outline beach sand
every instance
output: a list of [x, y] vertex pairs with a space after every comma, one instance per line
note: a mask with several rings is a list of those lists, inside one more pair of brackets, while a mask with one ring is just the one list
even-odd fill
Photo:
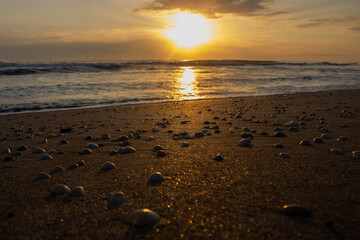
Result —
[[[108, 107], [0, 116], [0, 152], [9, 147], [11, 153], [0, 154], [0, 239], [360, 239], [360, 160], [352, 158], [352, 151], [360, 149], [360, 89], [284, 95], [189, 101]], [[142, 208], [151, 209], [161, 217], [159, 223], [151, 228], [136, 228], [131, 225], [130, 216], [133, 211]], [[55, 184], [66, 184], [70, 189], [81, 185], [84, 189], [84, 196], [72, 197], [68, 195], [54, 196], [50, 191]], [[291, 216], [284, 214], [283, 205], [298, 204], [310, 210], [312, 215], [302, 216]], [[135, 153], [109, 155], [127, 144], [117, 138], [126, 135], [131, 131], [138, 134], [127, 142], [136, 149]], [[119, 191], [123, 192], [126, 202], [116, 207], [109, 207], [108, 201], [112, 194]], [[161, 172], [167, 179], [159, 185], [149, 186], [146, 179], [154, 172]], [[236, 145], [242, 138], [244, 128], [256, 131], [244, 133], [253, 135], [250, 148]], [[65, 168], [81, 160], [86, 164], [76, 169], [50, 174], [56, 164]], [[33, 150], [40, 147], [48, 152], [53, 149], [59, 151], [49, 160], [41, 160], [42, 154], [33, 154]], [[86, 155], [79, 154], [90, 141], [101, 146]], [[312, 139], [321, 135], [325, 128], [329, 130], [323, 144], [314, 144]], [[116, 169], [101, 173], [101, 165], [107, 161], [115, 163]], [[155, 145], [163, 146], [166, 156], [158, 158], [152, 150]], [[282, 124], [290, 122], [305, 124], [296, 127], [298, 132], [289, 131], [289, 127]], [[190, 138], [174, 140], [174, 135], [186, 131]], [[40, 172], [47, 172], [52, 176], [48, 179], [35, 180]], [[274, 137], [275, 128], [281, 128], [287, 137]], [[16, 150], [24, 145], [30, 149], [17, 156]], [[329, 154], [331, 148], [341, 149], [344, 154]], [[298, 144], [306, 138], [313, 144], [306, 147]], [[279, 157], [279, 153], [287, 153], [291, 158], [284, 159]], [[213, 160], [218, 153], [223, 157], [223, 161]], [[104, 133], [110, 134], [112, 139], [101, 139]], [[207, 129], [203, 137], [191, 138]], [[340, 136], [346, 136], [348, 141], [336, 141]], [[274, 143], [282, 143], [284, 148], [274, 148]], [[59, 136], [60, 131], [69, 127], [72, 131], [63, 133]], [[40, 144], [41, 139], [47, 139], [48, 143]], [[150, 135], [154, 141], [145, 141]], [[188, 147], [180, 146], [185, 142], [189, 143]], [[69, 144], [59, 144], [64, 139]], [[152, 131], [156, 126], [160, 132]]]

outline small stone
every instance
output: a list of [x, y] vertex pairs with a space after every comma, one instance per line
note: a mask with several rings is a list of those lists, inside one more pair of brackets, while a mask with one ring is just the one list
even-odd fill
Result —
[[70, 191], [71, 191], [69, 187], [63, 184], [58, 184], [54, 186], [51, 191], [54, 194], [61, 195], [70, 193]]
[[294, 127], [289, 127], [289, 131], [292, 132], [299, 132], [299, 129], [298, 128], [293, 126]]
[[24, 139], [33, 139], [34, 137], [33, 138], [32, 134], [28, 134], [24, 136]]
[[123, 135], [121, 136], [120, 136], [118, 140], [122, 141], [126, 141], [130, 139], [127, 135]]
[[154, 141], [155, 139], [154, 138], [150, 136], [151, 137], [147, 137], [146, 140], [147, 141]]
[[283, 132], [277, 132], [273, 135], [276, 137], [287, 137], [287, 135]]
[[159, 132], [161, 130], [159, 128], [155, 127], [152, 129], [152, 132]]
[[360, 159], [360, 151], [356, 150], [358, 151], [354, 151], [352, 152], [354, 160], [355, 159]]
[[342, 150], [341, 149], [333, 148], [331, 150], [330, 148], [330, 153], [333, 154], [340, 155], [344, 154]]
[[64, 171], [65, 170], [62, 166], [56, 165], [58, 166], [55, 166], [51, 172], [51, 173], [55, 173]]
[[101, 138], [101, 139], [106, 140], [107, 140], [111, 139], [111, 135], [107, 133], [104, 133]]
[[327, 134], [323, 134], [319, 137], [322, 139], [330, 139], [330, 138]]
[[159, 172], [155, 172], [151, 174], [148, 179], [147, 182], [150, 185], [158, 185], [162, 183], [164, 180], [165, 182], [165, 177]]
[[125, 147], [121, 147], [118, 151], [119, 153], [124, 154], [128, 154], [135, 153], [136, 151], [136, 149], [132, 147], [127, 146]]
[[131, 214], [130, 219], [131, 217], [131, 223], [134, 227], [145, 228], [150, 228], [157, 224], [160, 220], [160, 216], [156, 213], [148, 209], [138, 209], [140, 210], [136, 210]]
[[23, 145], [24, 146], [20, 146], [17, 150], [18, 151], [22, 151], [29, 150], [29, 148], [27, 146]]
[[166, 156], [166, 152], [162, 150], [160, 150], [156, 152], [156, 157], [158, 158], [165, 157]]
[[46, 151], [42, 148], [37, 148], [33, 150], [33, 154], [45, 153]]
[[279, 156], [281, 158], [286, 159], [290, 158], [290, 155], [286, 153], [280, 153]]
[[331, 130], [328, 129], [323, 127], [321, 130], [322, 133], [331, 133]]
[[189, 147], [191, 145], [189, 143], [185, 142], [184, 141], [181, 145], [181, 147]]
[[84, 150], [83, 148], [80, 154], [83, 155], [87, 155], [92, 153], [92, 150], [88, 148], [84, 148]]
[[349, 139], [345, 136], [342, 136], [338, 138], [337, 141], [346, 141]]
[[213, 160], [220, 162], [224, 160], [224, 158], [219, 154], [216, 156], [215, 156]]
[[83, 160], [81, 160], [77, 162], [78, 166], [80, 167], [81, 166], [85, 166], [85, 161]]
[[60, 144], [63, 145], [69, 144], [70, 143], [66, 140], [64, 139], [60, 141]]
[[73, 197], [77, 197], [84, 196], [84, 190], [82, 186], [77, 186], [75, 187], [70, 191], [69, 195]]
[[49, 154], [57, 154], [58, 152], [54, 149], [53, 149], [49, 151]]
[[313, 143], [320, 144], [320, 143], [324, 143], [323, 139], [318, 137], [316, 137], [313, 139]]
[[268, 136], [270, 134], [266, 133], [268, 132], [262, 131], [258, 134], [265, 136]]
[[97, 144], [93, 143], [88, 143], [85, 148], [87, 148], [93, 150], [98, 148], [99, 146]]
[[125, 194], [121, 192], [118, 192], [114, 193], [108, 201], [109, 204], [112, 205], [118, 205], [123, 203], [127, 201], [126, 200], [124, 195]]
[[311, 146], [312, 145], [309, 140], [305, 139], [301, 141], [300, 144], [300, 145], [305, 146]]
[[10, 154], [11, 152], [12, 151], [8, 148], [6, 148], [0, 153], [3, 154]]
[[54, 158], [50, 155], [48, 154], [43, 154], [41, 158], [41, 160], [50, 160]]
[[159, 145], [157, 145], [153, 147], [153, 151], [156, 152], [162, 150], [164, 150], [164, 148]]
[[238, 146], [245, 147], [250, 147], [251, 145], [251, 141], [247, 139], [244, 139], [240, 140], [237, 144]]
[[310, 217], [312, 216], [312, 212], [307, 208], [303, 206], [296, 204], [290, 204], [288, 205], [284, 205], [282, 210], [283, 214], [294, 217]]
[[47, 139], [43, 139], [38, 143], [40, 144], [44, 144], [48, 143], [48, 140]]
[[109, 155], [112, 156], [117, 154], [119, 153], [115, 150], [112, 150]]
[[194, 137], [196, 138], [200, 138], [205, 136], [204, 133], [200, 132], [196, 132], [198, 133], [195, 133]]
[[36, 178], [36, 180], [49, 179], [50, 177], [50, 175], [46, 172], [41, 172]]
[[67, 170], [73, 170], [78, 168], [80, 166], [76, 163], [74, 164], [72, 164], [68, 166]]
[[8, 162], [13, 161], [13, 158], [10, 156], [8, 156], [3, 159], [4, 162]]
[[105, 162], [104, 164], [103, 162], [102, 169], [101, 167], [102, 171], [108, 171], [114, 169], [116, 169], [116, 167], [113, 163], [109, 162]]
[[275, 143], [273, 146], [276, 148], [284, 148], [284, 145], [280, 143]]
[[59, 132], [62, 133], [68, 133], [72, 131], [72, 128], [68, 127], [66, 128], [61, 128]]

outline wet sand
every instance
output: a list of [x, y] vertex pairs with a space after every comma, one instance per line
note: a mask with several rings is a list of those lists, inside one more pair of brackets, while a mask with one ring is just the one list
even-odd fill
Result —
[[[9, 147], [11, 153], [0, 153], [0, 239], [6, 239], [340, 239], [360, 239], [360, 160], [352, 158], [352, 151], [360, 149], [360, 89], [313, 93], [191, 101], [124, 106], [0, 116], [0, 152]], [[133, 210], [147, 208], [157, 213], [162, 219], [152, 228], [138, 228], [131, 225], [130, 216]], [[84, 196], [74, 197], [67, 195], [56, 196], [50, 193], [55, 184], [66, 184], [70, 189], [81, 185], [84, 189]], [[288, 204], [299, 204], [311, 211], [311, 216], [291, 216], [284, 214], [282, 207]], [[109, 207], [108, 202], [113, 193], [123, 191], [126, 201], [116, 207]], [[147, 179], [154, 172], [162, 173], [166, 180], [157, 186], [147, 185]], [[86, 164], [74, 169], [56, 173], [50, 173], [57, 164], [65, 168], [81, 160]], [[42, 154], [34, 154], [33, 150], [40, 147], [47, 152], [55, 148], [58, 154], [50, 154], [54, 159], [41, 160]], [[90, 141], [100, 146], [90, 154], [79, 154]], [[137, 152], [128, 154], [112, 153], [127, 145], [134, 148]], [[321, 136], [323, 130], [330, 138], [319, 144], [312, 143], [313, 138]], [[166, 155], [159, 158], [153, 150], [154, 145], [162, 146]], [[108, 161], [117, 167], [109, 171], [101, 171], [101, 166]], [[237, 146], [244, 137], [252, 141], [250, 147]], [[49, 173], [50, 179], [35, 180], [41, 171]], [[126, 142], [118, 138], [131, 132], [135, 135]], [[275, 137], [275, 128], [280, 128], [286, 137]], [[329, 154], [332, 148], [339, 148], [344, 154]], [[303, 139], [309, 139], [311, 146], [298, 145]], [[16, 150], [22, 146], [29, 147], [18, 155]], [[287, 153], [291, 157], [286, 159], [280, 158], [279, 153]], [[293, 126], [292, 132], [284, 124], [291, 121]], [[336, 141], [340, 136], [346, 136], [348, 141]], [[275, 143], [282, 143], [285, 148], [274, 148]], [[223, 161], [213, 160], [219, 154], [223, 157]], [[101, 138], [105, 133], [110, 134], [111, 139]], [[40, 144], [42, 139], [47, 139], [48, 143]], [[188, 143], [189, 147], [181, 147], [184, 142]], [[147, 137], [153, 137], [154, 141], [147, 141]]]

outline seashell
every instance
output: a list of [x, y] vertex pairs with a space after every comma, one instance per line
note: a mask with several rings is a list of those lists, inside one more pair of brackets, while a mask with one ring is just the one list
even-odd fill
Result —
[[147, 141], [154, 141], [155, 139], [154, 138], [150, 136], [151, 137], [147, 137], [146, 140]]
[[50, 160], [54, 158], [50, 155], [48, 154], [43, 154], [41, 158], [41, 160]]
[[323, 138], [316, 137], [313, 139], [313, 143], [318, 143], [316, 144], [323, 143], [325, 142], [321, 139]]
[[157, 224], [160, 220], [160, 216], [156, 213], [148, 209], [141, 209], [133, 211], [130, 217], [131, 219], [131, 224], [135, 227], [146, 228], [150, 228]]
[[213, 160], [218, 161], [219, 162], [224, 160], [224, 158], [219, 154], [216, 156], [215, 156]]
[[338, 138], [337, 141], [346, 141], [349, 139], [345, 136], [342, 136]]
[[353, 158], [356, 159], [360, 159], [360, 151], [353, 151], [352, 154], [353, 154]]
[[93, 143], [88, 143], [85, 148], [92, 149], [90, 150], [97, 149], [99, 146], [97, 144]]
[[113, 163], [109, 162], [105, 162], [105, 164], [104, 162], [101, 169], [104, 171], [108, 171], [114, 169], [116, 169], [116, 167]]
[[330, 138], [327, 134], [323, 134], [319, 137], [322, 139], [330, 139]]
[[309, 140], [305, 139], [301, 141], [300, 144], [300, 145], [305, 146], [311, 146], [312, 145]]
[[70, 193], [70, 191], [71, 191], [69, 187], [63, 184], [58, 184], [54, 186], [53, 187], [51, 191], [54, 194], [61, 195]]
[[33, 154], [45, 153], [46, 151], [42, 148], [37, 148], [33, 150]]
[[191, 145], [189, 143], [185, 142], [184, 141], [181, 145], [181, 147], [189, 147]]
[[84, 155], [91, 154], [92, 152], [92, 150], [88, 148], [84, 148], [83, 150], [82, 148], [81, 154]]
[[282, 213], [289, 216], [296, 217], [310, 217], [312, 216], [312, 212], [307, 208], [303, 206], [296, 204], [291, 204], [287, 205], [284, 205], [282, 209]]
[[164, 148], [159, 145], [157, 145], [153, 147], [153, 151], [156, 152], [162, 150], [164, 150]]
[[111, 197], [108, 202], [111, 205], [116, 205], [121, 204], [125, 202], [126, 202], [126, 200], [124, 194], [121, 192], [118, 192], [114, 193]]
[[159, 172], [154, 172], [156, 173], [152, 173], [149, 177], [147, 181], [148, 184], [151, 185], [156, 185], [161, 184], [164, 180], [165, 182], [165, 177]]
[[69, 195], [73, 197], [85, 196], [84, 195], [84, 190], [82, 186], [78, 186], [74, 187], [70, 192]]
[[51, 172], [51, 173], [55, 173], [64, 171], [65, 170], [62, 166], [56, 165], [58, 166], [55, 166]]
[[341, 149], [333, 148], [331, 150], [330, 148], [330, 153], [333, 154], [339, 155], [344, 154], [342, 150]]
[[284, 159], [286, 159], [290, 158], [290, 155], [286, 153], [280, 153], [279, 156]]
[[276, 148], [284, 148], [284, 145], [280, 143], [275, 143], [273, 146]]
[[238, 146], [245, 147], [250, 147], [251, 145], [251, 141], [247, 139], [244, 139], [240, 140], [237, 144]]
[[49, 179], [50, 177], [50, 175], [49, 174], [45, 172], [41, 172], [36, 178], [36, 180]]

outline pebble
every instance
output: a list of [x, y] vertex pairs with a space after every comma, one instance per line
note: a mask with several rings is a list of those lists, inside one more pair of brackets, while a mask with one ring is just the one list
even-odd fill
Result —
[[46, 151], [42, 148], [37, 148], [33, 150], [33, 154], [45, 153]]
[[200, 132], [196, 132], [198, 133], [195, 133], [194, 137], [196, 138], [200, 138], [205, 136], [204, 133]]
[[119, 153], [115, 150], [112, 150], [109, 155], [113, 156], [114, 155], [118, 154]]
[[131, 219], [131, 224], [135, 227], [146, 228], [150, 228], [157, 224], [160, 220], [160, 216], [156, 213], [148, 209], [138, 209], [138, 210], [133, 211], [130, 217]]
[[155, 127], [152, 129], [152, 132], [159, 132], [160, 131], [159, 128]]
[[240, 140], [237, 144], [238, 146], [245, 147], [250, 147], [251, 145], [251, 141], [247, 139], [244, 139]]
[[284, 205], [282, 209], [283, 214], [290, 216], [297, 217], [308, 217], [312, 216], [312, 212], [307, 208], [303, 206], [296, 204], [291, 204], [287, 205]]
[[191, 145], [189, 143], [185, 142], [184, 141], [181, 145], [181, 147], [189, 147]]
[[40, 144], [44, 144], [48, 143], [48, 140], [47, 139], [43, 139], [38, 143]]
[[123, 135], [119, 137], [119, 140], [122, 141], [126, 141], [130, 139], [127, 135]]
[[54, 167], [51, 173], [55, 173], [64, 171], [65, 169], [61, 166], [58, 165]]
[[29, 150], [29, 148], [27, 146], [23, 145], [24, 146], [20, 146], [17, 150], [18, 151], [22, 151]]
[[54, 158], [50, 155], [48, 154], [43, 154], [41, 158], [41, 160], [50, 160]]
[[125, 194], [121, 192], [117, 192], [115, 193], [114, 193], [108, 201], [109, 204], [112, 205], [116, 205], [121, 204], [125, 202], [126, 202], [126, 200], [124, 195]]
[[85, 166], [85, 161], [83, 160], [81, 160], [77, 162], [78, 166]]
[[57, 151], [54, 149], [53, 149], [49, 151], [49, 154], [57, 154]]
[[148, 179], [147, 182], [150, 185], [158, 185], [162, 183], [164, 180], [165, 182], [165, 177], [159, 172], [155, 172], [151, 174]]
[[319, 137], [322, 139], [330, 139], [330, 138], [327, 134], [323, 134]]
[[358, 150], [356, 151], [354, 151], [352, 152], [354, 160], [355, 159], [360, 159], [360, 151]]
[[331, 150], [330, 148], [330, 153], [333, 154], [338, 154], [336, 155], [344, 154], [342, 150], [341, 149], [333, 148]]
[[93, 143], [89, 143], [84, 147], [92, 150], [99, 148], [99, 146], [97, 144]]
[[69, 165], [67, 169], [68, 170], [73, 170], [78, 168], [80, 166], [76, 163]]
[[114, 169], [116, 169], [116, 167], [113, 163], [109, 162], [105, 162], [105, 164], [104, 162], [101, 169], [104, 171], [108, 171]]
[[219, 154], [216, 156], [215, 156], [213, 160], [220, 162], [224, 160], [224, 158]]
[[323, 133], [331, 133], [331, 130], [330, 130], [326, 128], [322, 128], [321, 131]]
[[46, 172], [41, 172], [36, 178], [36, 180], [49, 179], [50, 177], [50, 175]]
[[83, 150], [82, 148], [81, 154], [84, 155], [91, 154], [92, 152], [92, 150], [88, 148], [84, 148]]
[[81, 186], [77, 186], [75, 187], [70, 191], [69, 195], [73, 197], [85, 196], [84, 195], [84, 188]]
[[342, 136], [338, 138], [337, 141], [346, 141], [349, 139], [345, 136]]
[[276, 137], [287, 137], [287, 135], [283, 132], [277, 132], [273, 135]]
[[60, 144], [63, 145], [69, 144], [70, 143], [66, 140], [64, 139], [60, 141]]
[[12, 151], [8, 148], [6, 148], [0, 153], [3, 154], [10, 154], [11, 152]]
[[147, 137], [146, 140], [147, 141], [154, 141], [155, 139], [154, 138], [150, 136], [151, 137]]
[[153, 147], [153, 151], [156, 152], [162, 150], [164, 150], [164, 148], [159, 145], [157, 145]]
[[284, 159], [286, 159], [290, 158], [290, 155], [286, 153], [280, 153], [279, 156]]
[[305, 139], [301, 141], [300, 144], [300, 145], [305, 146], [311, 146], [312, 145], [309, 140]]
[[10, 156], [8, 156], [3, 159], [4, 162], [8, 162], [13, 161], [13, 158]]
[[104, 133], [101, 138], [101, 139], [106, 140], [107, 140], [111, 139], [111, 135], [107, 133]]
[[166, 152], [164, 150], [160, 150], [156, 152], [156, 157], [158, 158], [165, 157], [166, 156]]
[[54, 194], [61, 195], [70, 193], [70, 191], [71, 191], [69, 187], [63, 184], [58, 184], [54, 186], [53, 187], [51, 191]]
[[276, 148], [284, 148], [284, 145], [280, 143], [275, 143], [273, 146]]
[[126, 146], [127, 147], [123, 147], [119, 148], [118, 152], [121, 154], [128, 154], [135, 153], [136, 151], [136, 149], [132, 147]]
[[324, 143], [323, 139], [318, 137], [316, 137], [313, 139], [313, 143], [318, 143], [316, 144], [323, 143]]

